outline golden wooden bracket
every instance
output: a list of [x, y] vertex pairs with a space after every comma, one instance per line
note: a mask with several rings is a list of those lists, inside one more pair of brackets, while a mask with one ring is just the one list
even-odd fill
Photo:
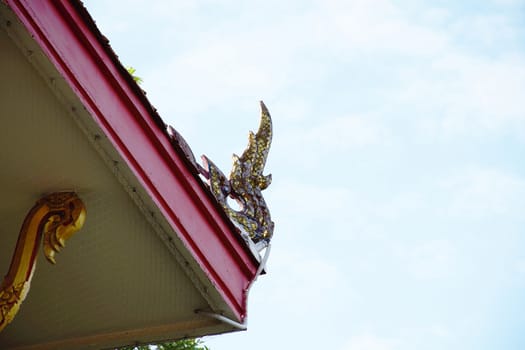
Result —
[[48, 195], [37, 201], [24, 220], [20, 232], [9, 270], [0, 286], [0, 332], [11, 322], [17, 313], [30, 288], [30, 283], [35, 269], [39, 244], [43, 235], [43, 248], [45, 256], [50, 263], [55, 264], [55, 255], [65, 245], [65, 241], [83, 226], [86, 214], [85, 205], [74, 192], [56, 192]]

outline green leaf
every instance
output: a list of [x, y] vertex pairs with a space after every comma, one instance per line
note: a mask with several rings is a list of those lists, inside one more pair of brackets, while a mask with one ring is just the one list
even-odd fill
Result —
[[[130, 66], [127, 66], [126, 69], [128, 72], [132, 77], [135, 82], [139, 84], [143, 82], [142, 78], [139, 77], [135, 75], [136, 69]], [[143, 349], [138, 349], [141, 350]]]

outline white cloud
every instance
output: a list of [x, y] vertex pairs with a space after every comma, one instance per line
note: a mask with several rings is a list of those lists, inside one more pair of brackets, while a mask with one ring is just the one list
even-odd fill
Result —
[[266, 292], [264, 299], [268, 305], [281, 305], [280, 313], [290, 316], [313, 314], [322, 315], [330, 312], [334, 301], [340, 304], [339, 308], [346, 308], [350, 303], [351, 294], [345, 285], [345, 279], [340, 268], [329, 261], [317, 252], [307, 251], [293, 248], [288, 246], [287, 248], [274, 247], [268, 267], [268, 271], [272, 277], [271, 283], [277, 288]]
[[354, 12], [340, 13], [336, 16], [336, 24], [342, 35], [339, 39], [341, 43], [342, 48], [349, 50], [365, 50], [380, 53], [389, 53], [407, 55], [413, 56], [434, 54], [443, 50], [447, 43], [447, 37], [443, 33], [417, 25], [410, 23], [400, 16], [391, 16], [376, 17], [375, 9], [370, 6], [365, 13]]
[[[504, 133], [508, 131], [522, 137], [525, 124], [525, 116], [521, 101], [525, 93], [525, 61], [511, 56], [493, 60], [461, 54], [450, 53], [434, 60], [432, 65], [420, 67], [411, 72], [404, 85], [394, 94], [394, 100], [402, 106], [406, 106], [407, 114], [413, 116], [412, 120], [418, 127], [417, 138], [434, 139], [438, 137], [461, 137], [465, 135], [479, 135]], [[423, 74], [423, 69], [428, 72]]]
[[347, 344], [342, 347], [341, 350], [391, 350], [398, 349], [398, 341], [391, 339], [370, 334], [364, 334], [351, 337]]
[[518, 259], [515, 263], [515, 268], [519, 275], [521, 275], [525, 276], [525, 258], [520, 258], [522, 259]]
[[438, 338], [450, 338], [454, 335], [453, 334], [449, 326], [439, 325], [440, 324], [435, 324], [430, 327], [429, 332], [431, 336], [434, 336]]
[[[310, 184], [295, 180], [279, 181], [272, 184], [271, 190], [265, 195], [276, 225], [276, 235], [283, 236], [275, 239], [284, 244], [288, 243], [301, 242], [306, 244], [323, 236], [325, 246], [336, 239], [348, 240], [366, 234], [371, 234], [374, 223], [366, 221], [370, 216], [366, 213], [366, 209], [356, 196], [348, 187], [338, 186], [328, 186], [324, 184]], [[318, 229], [313, 230], [314, 226]]]
[[291, 142], [295, 142], [302, 147], [306, 145], [310, 145], [314, 148], [322, 149], [325, 151], [334, 151], [338, 152], [347, 151], [352, 148], [362, 148], [368, 146], [382, 144], [389, 142], [390, 138], [389, 130], [385, 126], [381, 125], [378, 121], [366, 116], [353, 115], [344, 117], [322, 119], [317, 124], [312, 125], [306, 130], [298, 130], [296, 135], [294, 135], [290, 138]]
[[390, 220], [394, 220], [409, 216], [420, 214], [423, 211], [428, 210], [428, 203], [421, 193], [413, 192], [403, 192], [398, 194], [394, 194], [391, 198], [384, 198], [384, 202], [377, 204], [378, 208], [377, 213], [383, 218]]
[[405, 268], [415, 277], [421, 280], [428, 281], [439, 278], [450, 278], [455, 270], [455, 266], [458, 262], [456, 249], [451, 241], [442, 239], [435, 239], [417, 243], [406, 243], [402, 245], [396, 245], [395, 253], [404, 264]]
[[346, 150], [352, 146], [361, 147], [388, 142], [389, 134], [387, 129], [376, 121], [366, 117], [360, 116], [349, 116], [351, 117], [335, 118], [311, 131], [307, 137], [313, 141], [317, 141], [322, 145], [330, 146], [340, 150]]
[[438, 70], [456, 75], [448, 85], [450, 89], [445, 95], [445, 101], [449, 108], [444, 116], [443, 123], [444, 128], [449, 130], [466, 132], [478, 128], [493, 130], [502, 127], [517, 126], [516, 122], [525, 122], [525, 114], [521, 106], [522, 97], [525, 93], [525, 64], [514, 58], [503, 58], [494, 62], [484, 59], [478, 59], [471, 57], [449, 56], [436, 63]]
[[473, 218], [487, 218], [504, 215], [522, 215], [522, 209], [525, 205], [525, 180], [518, 176], [495, 169], [467, 169], [461, 173], [444, 180], [441, 184], [442, 189], [448, 193], [450, 200], [448, 208], [448, 213], [454, 216]]
[[470, 46], [478, 46], [481, 48], [489, 48], [496, 51], [502, 42], [509, 41], [519, 40], [515, 29], [506, 16], [497, 14], [488, 14], [467, 16], [456, 20], [452, 25], [450, 29], [452, 33]]
[[[185, 53], [168, 63], [161, 69], [156, 69], [149, 75], [145, 76], [144, 80], [150, 82], [156, 95], [161, 99], [163, 104], [169, 106], [170, 102], [176, 100], [175, 104], [168, 108], [177, 114], [184, 115], [206, 112], [218, 104], [227, 105], [233, 98], [240, 99], [248, 97], [253, 101], [257, 101], [261, 96], [268, 98], [272, 95], [269, 91], [280, 85], [279, 80], [283, 79], [284, 74], [273, 74], [272, 71], [247, 58], [245, 52], [240, 51], [242, 46], [237, 43], [223, 42], [217, 42], [205, 47], [196, 48]], [[170, 77], [174, 77], [179, 83], [175, 84]]]
[[[438, 134], [455, 136], [474, 133], [497, 132], [502, 130], [523, 129], [525, 118], [521, 101], [525, 93], [525, 60], [518, 47], [520, 42], [518, 30], [508, 17], [498, 14], [470, 15], [448, 19], [449, 23], [446, 29], [441, 28], [442, 44], [432, 55], [422, 59], [412, 60], [410, 64], [399, 67], [401, 73], [400, 85], [393, 90], [391, 101], [405, 110], [407, 115], [412, 115], [426, 137]], [[410, 45], [405, 52], [409, 55], [415, 48]]]
[[291, 214], [310, 217], [314, 215], [325, 215], [332, 218], [332, 213], [340, 211], [347, 208], [352, 199], [352, 194], [348, 188], [334, 186], [330, 187], [325, 184], [308, 184], [295, 180], [293, 181], [285, 181], [277, 183], [277, 187], [272, 189], [272, 200], [277, 206], [281, 207]]
[[512, 6], [518, 5], [517, 6], [523, 5], [523, 0], [492, 0], [493, 3], [497, 5]]
[[[295, 9], [294, 15], [285, 16], [273, 12], [271, 23], [259, 20], [266, 15], [257, 13], [258, 6], [240, 8], [241, 13], [226, 24], [193, 28], [194, 32], [188, 32], [183, 36], [193, 38], [185, 43], [185, 50], [173, 57], [160, 60], [160, 65], [145, 74], [144, 79], [149, 91], [162, 100], [154, 103], [166, 110], [176, 102], [173, 110], [180, 112], [203, 111], [219, 103], [228, 103], [233, 99], [238, 100], [243, 97], [272, 99], [284, 94], [293, 96], [295, 89], [310, 85], [327, 84], [327, 73], [332, 70], [331, 62], [342, 60], [349, 56], [366, 53], [398, 53], [412, 57], [419, 54], [425, 55], [442, 50], [447, 44], [447, 37], [440, 32], [410, 23], [390, 1], [365, 1], [345, 2], [334, 1], [330, 2], [316, 2], [311, 6], [300, 6], [300, 10]], [[180, 29], [167, 27], [166, 31]]]
[[[419, 222], [414, 223], [414, 217], [419, 219], [426, 214], [430, 206], [422, 194], [412, 192], [394, 191], [388, 195], [375, 198], [368, 193], [374, 190], [374, 185], [367, 183], [362, 185], [350, 182], [339, 185], [323, 183], [307, 183], [300, 179], [289, 179], [287, 180], [277, 180], [265, 196], [274, 216], [279, 237], [279, 241], [291, 242], [305, 240], [319, 239], [321, 234], [324, 238], [324, 244], [353, 244], [357, 243], [366, 245], [374, 241], [374, 252], [385, 244], [396, 231], [403, 230], [402, 237], [414, 229], [413, 225], [424, 231]], [[314, 226], [318, 230], [311, 230]]]
[[364, 115], [347, 115], [339, 117], [316, 118], [298, 122], [291, 119], [285, 125], [277, 118], [276, 123], [276, 135], [273, 142], [272, 151], [275, 157], [279, 157], [288, 166], [292, 166], [295, 170], [303, 169], [304, 173], [312, 175], [322, 169], [326, 171], [331, 168], [336, 174], [339, 170], [342, 174], [348, 170], [349, 164], [345, 163], [345, 159], [354, 152], [365, 152], [393, 146], [395, 142], [391, 130], [376, 117]]

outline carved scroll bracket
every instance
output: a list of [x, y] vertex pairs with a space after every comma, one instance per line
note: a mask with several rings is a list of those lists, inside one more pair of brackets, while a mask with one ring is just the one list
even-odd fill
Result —
[[55, 264], [55, 256], [65, 244], [66, 240], [82, 227], [85, 220], [86, 212], [84, 204], [74, 192], [56, 192], [48, 195], [37, 201], [26, 217], [22, 225], [9, 270], [0, 286], [0, 332], [13, 320], [29, 290], [32, 277], [35, 269], [39, 244], [43, 235], [43, 248], [45, 256], [50, 263]]

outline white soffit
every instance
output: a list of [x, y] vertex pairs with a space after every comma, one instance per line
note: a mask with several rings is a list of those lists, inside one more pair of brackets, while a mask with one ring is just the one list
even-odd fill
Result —
[[84, 228], [68, 241], [66, 246], [57, 256], [57, 264], [53, 267], [40, 256], [29, 294], [13, 322], [0, 333], [0, 348], [72, 348], [77, 349], [119, 345], [122, 339], [138, 342], [224, 332], [233, 328], [194, 314], [196, 309], [211, 309], [231, 317], [223, 301], [164, 219], [162, 215], [65, 82], [5, 6], [0, 3], [0, 117], [5, 131], [0, 139], [0, 191], [2, 198], [0, 205], [0, 270], [7, 272], [20, 227], [26, 214], [38, 198], [47, 193], [66, 190], [76, 191], [87, 206], [87, 217]]

